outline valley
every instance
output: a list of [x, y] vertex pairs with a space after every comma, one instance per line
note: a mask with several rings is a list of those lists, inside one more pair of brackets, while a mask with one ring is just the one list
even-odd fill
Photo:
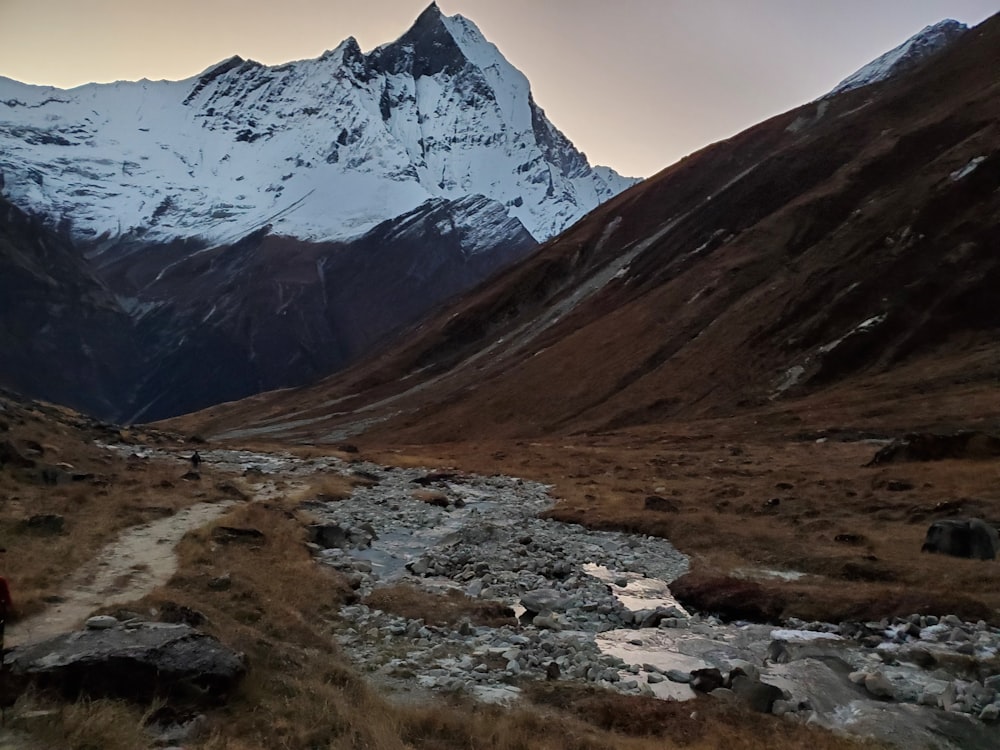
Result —
[[995, 299], [1000, 277], [1000, 15], [971, 28], [952, 20], [931, 25], [822, 96], [702, 149], [640, 182], [591, 164], [538, 107], [528, 81], [467, 18], [446, 15], [433, 3], [399, 39], [364, 53], [353, 36], [319, 57], [276, 66], [233, 57], [184, 81], [98, 83], [64, 91], [0, 78], [0, 568], [13, 590], [0, 671], [0, 750], [213, 750], [367, 748], [410, 750], [878, 748], [991, 750], [1000, 724], [1000, 316]]

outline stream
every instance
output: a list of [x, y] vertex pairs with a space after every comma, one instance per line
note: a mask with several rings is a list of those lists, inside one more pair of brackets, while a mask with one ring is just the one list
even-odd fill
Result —
[[[688, 701], [707, 688], [695, 670], [716, 670], [726, 685], [711, 692], [718, 700], [755, 700], [770, 693], [765, 709], [793, 720], [872, 738], [900, 748], [929, 747], [945, 750], [991, 750], [999, 746], [1000, 631], [983, 623], [965, 623], [950, 615], [919, 614], [903, 620], [836, 624], [793, 621], [777, 626], [734, 622], [686, 611], [670, 595], [669, 582], [687, 571], [688, 560], [666, 540], [641, 535], [596, 531], [539, 517], [554, 503], [546, 486], [515, 478], [387, 467], [365, 462], [230, 450], [203, 450], [204, 473], [243, 475], [259, 500], [283, 492], [302, 492], [321, 474], [337, 474], [361, 480], [349, 499], [326, 502], [306, 497], [302, 505], [316, 520], [311, 547], [318, 562], [339, 570], [363, 598], [380, 586], [404, 583], [435, 593], [451, 591], [508, 605], [519, 618], [496, 628], [467, 623], [445, 628], [355, 604], [343, 607], [339, 639], [345, 651], [374, 683], [400, 700], [458, 691], [492, 702], [516, 702], [523, 679], [576, 680], [625, 693]], [[163, 450], [121, 446], [117, 450], [180, 458]]]

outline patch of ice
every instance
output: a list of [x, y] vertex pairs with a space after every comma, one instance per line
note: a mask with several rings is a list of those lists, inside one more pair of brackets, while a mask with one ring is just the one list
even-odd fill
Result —
[[792, 571], [756, 568], [745, 568], [734, 571], [735, 575], [738, 577], [756, 579], [791, 581], [797, 581], [809, 575], [798, 571]]
[[806, 371], [805, 367], [798, 365], [790, 368], [785, 372], [783, 381], [777, 386], [775, 395], [779, 395], [796, 386]]
[[960, 169], [953, 172], [949, 175], [952, 181], [957, 182], [963, 179], [972, 173], [986, 160], [986, 156], [980, 156], [974, 158], [966, 165]]
[[829, 640], [842, 641], [842, 637], [834, 633], [785, 629], [776, 629], [771, 631], [771, 638], [776, 640], [795, 641]]
[[[686, 616], [690, 615], [673, 596], [667, 583], [661, 579], [651, 578], [633, 572], [617, 573], [604, 566], [589, 563], [583, 566], [584, 572], [611, 586], [617, 599], [628, 609], [633, 612], [652, 609], [673, 607]], [[624, 588], [612, 584], [623, 579], [628, 582]]]

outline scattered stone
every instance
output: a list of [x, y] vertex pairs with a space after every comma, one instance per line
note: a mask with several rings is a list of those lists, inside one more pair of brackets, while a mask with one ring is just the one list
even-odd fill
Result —
[[867, 674], [864, 680], [864, 685], [867, 691], [872, 695], [879, 698], [892, 699], [895, 697], [895, 690], [891, 681], [880, 672]]
[[118, 619], [109, 615], [101, 615], [88, 618], [85, 623], [85, 628], [92, 630], [99, 630], [108, 629], [116, 627], [119, 623]]
[[441, 492], [430, 490], [416, 490], [411, 494], [414, 499], [439, 508], [447, 508], [449, 504], [448, 496]]
[[526, 592], [521, 595], [520, 603], [527, 611], [537, 613], [563, 611], [569, 606], [570, 600], [563, 592], [550, 588], [545, 588]]

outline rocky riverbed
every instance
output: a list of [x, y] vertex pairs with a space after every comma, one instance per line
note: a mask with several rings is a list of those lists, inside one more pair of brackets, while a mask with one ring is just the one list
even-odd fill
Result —
[[326, 472], [352, 476], [361, 483], [348, 500], [305, 502], [315, 519], [312, 548], [318, 561], [344, 573], [363, 598], [380, 587], [404, 582], [433, 594], [454, 590], [474, 598], [508, 604], [519, 619], [495, 628], [465, 622], [446, 628], [358, 604], [343, 607], [339, 640], [361, 669], [381, 686], [412, 699], [417, 686], [426, 694], [461, 691], [489, 701], [514, 701], [525, 679], [577, 680], [632, 694], [684, 701], [701, 692], [787, 717], [881, 740], [899, 747], [994, 748], [1000, 744], [1000, 631], [982, 622], [968, 623], [951, 616], [913, 614], [910, 618], [862, 623], [723, 623], [707, 614], [687, 613], [671, 599], [667, 583], [686, 571], [688, 561], [663, 539], [620, 533], [599, 532], [538, 517], [553, 502], [544, 486], [514, 478], [384, 467], [369, 463], [232, 451], [203, 452], [208, 470], [241, 473], [265, 496], [276, 491], [279, 482], [295, 484]]

